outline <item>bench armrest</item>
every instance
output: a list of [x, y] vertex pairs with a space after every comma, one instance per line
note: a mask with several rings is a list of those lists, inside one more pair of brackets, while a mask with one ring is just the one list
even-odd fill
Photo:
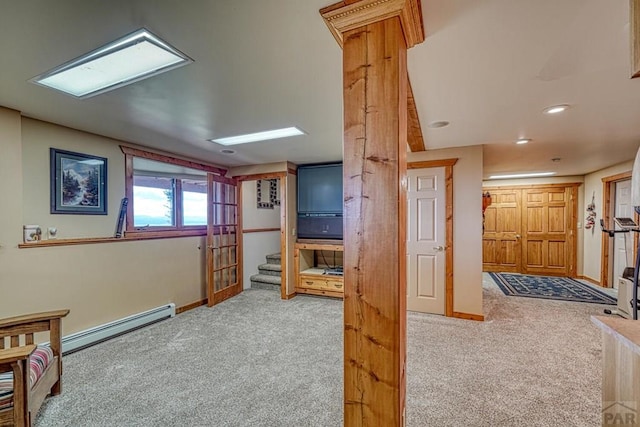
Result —
[[10, 318], [0, 319], [0, 328], [11, 327], [17, 326], [22, 324], [35, 322], [48, 321], [62, 318], [69, 314], [68, 308], [63, 310], [59, 310], [46, 312], [37, 313], [26, 315], [12, 317]]
[[0, 372], [10, 371], [11, 369], [10, 365], [18, 361], [28, 359], [31, 354], [35, 351], [36, 345], [31, 344], [31, 345], [22, 346], [5, 349], [0, 349]]

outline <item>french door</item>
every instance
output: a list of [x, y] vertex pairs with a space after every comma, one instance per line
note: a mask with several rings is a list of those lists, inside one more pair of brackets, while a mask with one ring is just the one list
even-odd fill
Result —
[[241, 244], [239, 236], [240, 224], [238, 205], [239, 195], [236, 181], [209, 174], [209, 186], [208, 197], [209, 201], [207, 237], [207, 289], [208, 307], [212, 306], [236, 295], [242, 291], [240, 254], [241, 250]]

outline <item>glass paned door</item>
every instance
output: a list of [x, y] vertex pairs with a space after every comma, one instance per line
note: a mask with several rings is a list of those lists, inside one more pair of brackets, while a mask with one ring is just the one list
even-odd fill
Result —
[[241, 292], [242, 285], [239, 279], [241, 276], [239, 260], [239, 251], [238, 188], [234, 180], [219, 177], [209, 174], [209, 206], [210, 204], [207, 239], [207, 289], [208, 305], [212, 306]]

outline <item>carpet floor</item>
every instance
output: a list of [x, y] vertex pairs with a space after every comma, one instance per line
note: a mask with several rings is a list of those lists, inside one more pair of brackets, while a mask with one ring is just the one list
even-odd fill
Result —
[[[36, 427], [59, 426], [318, 426], [342, 426], [342, 301], [304, 296], [283, 302], [273, 290], [250, 290], [211, 309], [201, 307], [159, 323], [64, 357], [63, 395], [47, 399], [34, 423]], [[599, 426], [601, 406], [601, 343], [599, 330], [589, 322], [590, 315], [602, 313], [603, 305], [505, 297], [488, 275], [484, 275], [484, 323], [416, 313], [408, 313], [407, 386], [407, 426]]]

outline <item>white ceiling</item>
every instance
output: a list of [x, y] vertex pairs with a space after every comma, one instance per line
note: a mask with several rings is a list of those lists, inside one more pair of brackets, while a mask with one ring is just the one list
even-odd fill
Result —
[[[0, 13], [0, 105], [21, 111], [27, 116], [228, 166], [289, 160], [297, 164], [340, 160], [342, 129], [341, 51], [317, 11], [333, 0], [5, 0]], [[426, 41], [408, 51], [409, 70], [427, 149], [484, 144], [484, 176], [501, 172], [554, 171], [561, 175], [581, 175], [633, 158], [640, 143], [640, 79], [629, 80], [628, 0], [423, 0]], [[191, 65], [83, 101], [28, 82], [30, 78], [144, 26], [195, 60]], [[305, 136], [232, 147], [236, 155], [221, 154], [223, 147], [206, 139], [296, 125], [309, 133]], [[566, 113], [554, 117], [541, 114], [544, 107], [563, 103], [572, 105]], [[429, 130], [427, 124], [440, 120], [451, 121], [450, 127]], [[521, 147], [513, 144], [517, 137], [529, 137], [534, 141]]]

